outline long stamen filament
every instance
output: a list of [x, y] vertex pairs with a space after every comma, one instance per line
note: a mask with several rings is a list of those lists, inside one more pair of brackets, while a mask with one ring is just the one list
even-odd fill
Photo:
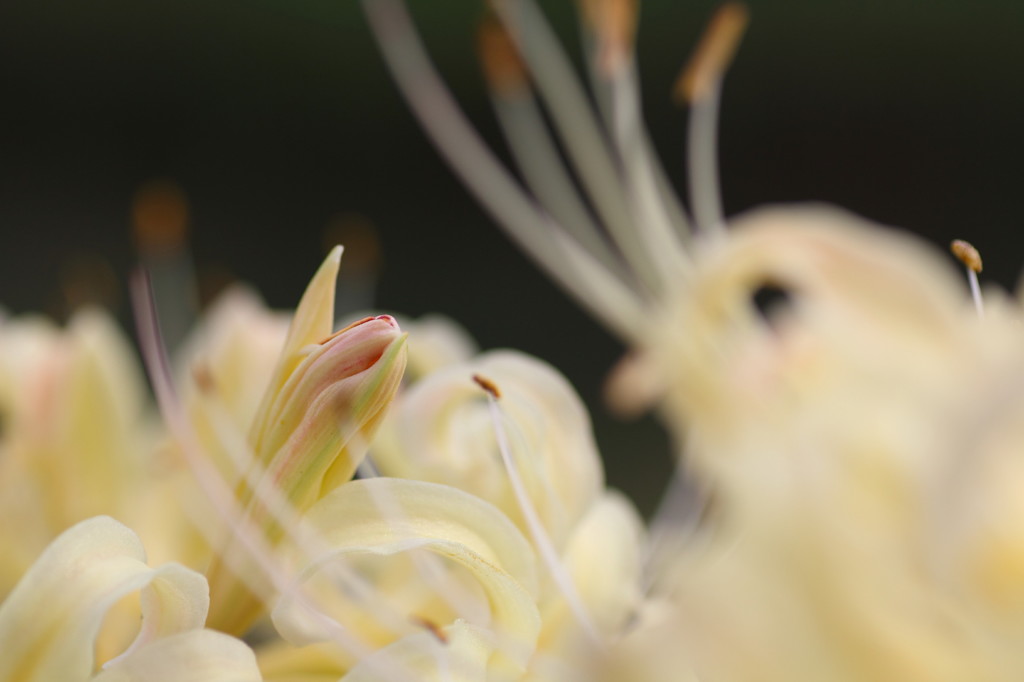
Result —
[[[438, 149], [477, 197], [515, 241], [586, 307], [624, 339], [631, 339], [641, 325], [644, 306], [638, 297], [574, 241], [557, 237], [563, 231], [524, 194], [468, 123], [433, 67], [403, 3], [397, 0], [363, 0], [363, 6], [387, 63], [404, 95]], [[566, 260], [571, 264], [584, 263], [582, 267], [566, 267]]]
[[648, 251], [669, 280], [674, 282], [681, 274], [681, 267], [690, 264], [679, 237], [688, 231], [681, 209], [677, 210], [674, 222], [669, 207], [676, 202], [673, 193], [668, 193], [672, 198], [668, 200], [658, 186], [656, 165], [658, 165], [644, 128], [640, 104], [639, 85], [632, 59], [611, 76], [611, 96], [614, 119], [611, 128], [624, 168], [624, 178], [628, 185], [630, 196], [643, 229], [638, 231], [648, 243]]
[[494, 91], [493, 102], [498, 121], [502, 128], [510, 150], [529, 188], [558, 222], [616, 276], [625, 281], [626, 276], [601, 231], [591, 218], [573, 186], [572, 182], [556, 152], [554, 144], [545, 126], [536, 102], [525, 89], [521, 94]]
[[596, 644], [600, 644], [601, 636], [589, 615], [570, 576], [562, 564], [553, 542], [527, 492], [517, 465], [514, 460], [504, 424], [504, 416], [499, 403], [500, 391], [492, 381], [479, 375], [474, 375], [473, 380], [484, 390], [499, 451], [518, 505], [522, 513], [531, 537], [551, 575], [574, 616], [590, 640]]
[[694, 54], [677, 83], [677, 98], [691, 105], [688, 127], [688, 169], [691, 203], [697, 228], [707, 233], [721, 233], [725, 225], [719, 181], [717, 146], [719, 107], [722, 83], [726, 70], [736, 51], [749, 19], [749, 12], [744, 4], [731, 2], [724, 5], [716, 12]]
[[494, 2], [495, 9], [528, 65], [570, 159], [609, 233], [637, 277], [654, 293], [660, 293], [676, 272], [662, 260], [665, 254], [646, 242], [642, 235], [647, 231], [636, 228], [638, 217], [631, 212], [619, 169], [585, 94], [573, 71], [570, 61], [537, 5], [529, 0], [502, 1]]
[[725, 229], [724, 214], [718, 177], [717, 144], [717, 124], [720, 96], [720, 82], [715, 82], [701, 98], [692, 104], [687, 133], [687, 160], [690, 200], [695, 222], [699, 230], [707, 234], [720, 233]]

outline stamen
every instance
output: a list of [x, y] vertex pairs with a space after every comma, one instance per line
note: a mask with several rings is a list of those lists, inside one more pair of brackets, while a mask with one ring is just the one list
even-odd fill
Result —
[[674, 192], [665, 190], [669, 187], [643, 123], [639, 83], [634, 52], [634, 45], [638, 11], [636, 0], [579, 0], [585, 26], [594, 37], [584, 43], [593, 54], [591, 61], [591, 79], [606, 127], [610, 132], [622, 165], [622, 173], [635, 220], [643, 228], [637, 231], [653, 263], [668, 281], [676, 282], [690, 261], [681, 245], [689, 233], [688, 222]]
[[323, 241], [325, 253], [338, 243], [346, 246], [345, 267], [340, 269], [336, 281], [334, 319], [346, 317], [356, 311], [367, 310], [374, 307], [375, 294], [382, 261], [380, 243], [375, 227], [369, 219], [357, 213], [341, 213], [332, 218], [323, 231]]
[[524, 64], [507, 33], [495, 19], [489, 15], [480, 23], [477, 38], [478, 51], [483, 72], [491, 89], [500, 96], [518, 96], [529, 90], [529, 78]]
[[539, 106], [528, 84], [528, 78], [517, 50], [502, 25], [490, 16], [482, 22], [478, 35], [478, 45], [484, 72], [491, 90], [493, 106], [510, 150], [528, 187], [559, 224], [621, 281], [633, 280], [623, 270], [620, 260], [612, 253], [605, 235], [592, 219], [556, 150], [556, 146], [545, 122]]
[[478, 374], [474, 374], [472, 377], [473, 381], [476, 383], [491, 396], [496, 399], [500, 399], [502, 396], [500, 390], [494, 382]]
[[569, 158], [598, 214], [635, 275], [655, 294], [660, 294], [667, 282], [675, 281], [680, 260], [666, 257], [672, 253], [658, 248], [647, 239], [647, 229], [640, 229], [637, 223], [643, 216], [634, 213], [615, 160], [582, 87], [575, 75], [570, 61], [536, 3], [529, 0], [495, 0], [492, 4], [528, 65]]
[[498, 401], [502, 392], [493, 381], [476, 373], [472, 378], [486, 392], [491, 419], [499, 451], [515, 496], [533, 541], [559, 590], [565, 598], [570, 610], [588, 637], [596, 644], [600, 644], [601, 636], [588, 613], [571, 578], [561, 562], [558, 553], [550, 536], [544, 527], [539, 515], [526, 490], [517, 465], [513, 459], [511, 449], [504, 426], [504, 417]]
[[166, 180], [156, 180], [144, 184], [137, 190], [132, 207], [133, 230], [140, 258], [146, 268], [153, 288], [159, 296], [156, 304], [165, 343], [172, 349], [178, 348], [196, 319], [198, 304], [194, 271], [187, 249], [188, 221], [188, 201], [182, 189], [174, 183]]
[[[630, 184], [630, 197], [645, 228], [644, 238], [655, 242], [657, 253], [665, 252], [678, 260], [672, 267], [685, 267], [689, 260], [684, 248], [690, 233], [689, 220], [676, 192], [659, 159], [642, 119], [639, 83], [634, 48], [638, 9], [636, 0], [578, 0], [583, 16], [582, 40], [588, 74], [600, 115], [606, 129], [612, 132], [617, 151], [624, 164], [624, 176]], [[659, 221], [666, 221], [670, 237], [666, 242]], [[623, 144], [626, 140], [635, 142], [633, 152]], [[630, 130], [629, 123], [635, 123], [637, 128]], [[606, 57], [610, 51], [614, 56], [609, 61]], [[653, 184], [653, 192], [647, 185], [648, 181]], [[639, 159], [640, 166], [632, 165]]]
[[437, 640], [443, 644], [448, 644], [448, 637], [440, 627], [435, 623], [427, 618], [416, 615], [410, 616], [410, 621], [416, 625], [422, 627], [431, 633]]
[[974, 305], [979, 317], [984, 317], [984, 309], [978, 276], [983, 267], [980, 254], [974, 246], [963, 240], [954, 240], [951, 244], [951, 251], [965, 266]]
[[[465, 183], [513, 239], [587, 308], [624, 339], [632, 340], [641, 326], [644, 307], [637, 295], [573, 241], [559, 238], [563, 231], [524, 194], [468, 123], [433, 67], [403, 3], [398, 0], [363, 0], [363, 6], [386, 61], [404, 95], [438, 149]], [[576, 266], [566, 269], [566, 261]]]
[[623, 177], [639, 226], [637, 237], [644, 242], [652, 263], [668, 282], [677, 282], [685, 274], [691, 262], [682, 245], [690, 232], [689, 223], [673, 191], [665, 191], [667, 183], [643, 124], [639, 85], [634, 65], [617, 73], [610, 82], [611, 119], [609, 124], [617, 150], [623, 165]]
[[724, 77], [725, 72], [734, 57], [749, 20], [749, 11], [744, 4], [737, 2], [729, 2], [719, 8], [713, 17], [676, 85], [677, 97], [686, 102], [692, 104], [710, 95], [712, 90]]
[[688, 132], [688, 166], [691, 202], [697, 227], [706, 232], [722, 232], [725, 226], [720, 187], [718, 182], [717, 141], [718, 113], [722, 81], [726, 70], [738, 47], [741, 38], [749, 19], [749, 14], [745, 5], [734, 1], [722, 6], [715, 14], [695, 52], [676, 85], [677, 98], [691, 105]]
[[192, 366], [191, 373], [193, 380], [201, 392], [208, 394], [216, 391], [216, 383], [209, 366], [204, 362], [200, 362]]
[[584, 18], [598, 39], [599, 49], [597, 63], [599, 68], [607, 78], [621, 69], [626, 68], [631, 61], [637, 21], [637, 0], [578, 0]]

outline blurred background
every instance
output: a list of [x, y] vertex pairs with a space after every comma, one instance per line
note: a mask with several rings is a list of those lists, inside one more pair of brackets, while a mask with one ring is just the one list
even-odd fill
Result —
[[[610, 418], [599, 400], [603, 378], [622, 350], [507, 242], [436, 156], [392, 86], [356, 2], [313, 0], [39, 1], [0, 4], [0, 304], [13, 314], [40, 309], [60, 319], [81, 299], [102, 298], [127, 324], [131, 321], [124, 281], [139, 257], [131, 212], [140, 188], [158, 179], [180, 188], [186, 234], [204, 300], [234, 278], [251, 282], [276, 307], [292, 306], [337, 231], [354, 236], [346, 260], [376, 265], [376, 286], [362, 286], [352, 301], [415, 315], [440, 311], [464, 323], [483, 348], [515, 347], [540, 356], [566, 373], [590, 405], [613, 483], [627, 489], [648, 509], [668, 467], [667, 444], [653, 420], [624, 424]], [[721, 121], [722, 187], [729, 214], [763, 203], [813, 199], [837, 203], [880, 222], [903, 226], [943, 246], [956, 236], [973, 241], [986, 260], [984, 279], [1014, 287], [1023, 258], [1022, 235], [1024, 4], [1010, 0], [959, 1], [754, 2], [750, 29], [726, 83]], [[639, 54], [648, 124], [670, 174], [683, 187], [684, 113], [671, 103], [670, 89], [716, 3], [705, 0], [646, 0], [641, 7]], [[420, 0], [411, 8], [437, 62], [471, 117], [489, 139], [497, 138], [473, 49], [482, 3], [472, 0]], [[542, 3], [572, 49], [578, 45], [574, 9], [569, 0]], [[376, 234], [376, 247], [362, 237], [368, 224]]]

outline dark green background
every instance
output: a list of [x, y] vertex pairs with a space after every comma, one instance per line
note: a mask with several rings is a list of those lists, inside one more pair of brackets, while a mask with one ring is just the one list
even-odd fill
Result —
[[[83, 252], [107, 260], [122, 278], [135, 260], [127, 221], [132, 194], [141, 183], [155, 177], [173, 178], [191, 199], [191, 246], [199, 267], [220, 267], [256, 284], [276, 307], [292, 305], [322, 254], [322, 228], [340, 211], [366, 215], [380, 230], [384, 253], [378, 305], [411, 313], [443, 311], [466, 323], [484, 347], [513, 346], [539, 355], [566, 371], [593, 408], [604, 450], [613, 454], [611, 479], [647, 497], [647, 484], [664, 473], [665, 446], [653, 424], [621, 425], [606, 418], [598, 398], [602, 377], [621, 350], [509, 246], [439, 161], [394, 91], [367, 31], [357, 2], [63, 1], [0, 4], [0, 302], [14, 312], [40, 308], [60, 312], [59, 283], [63, 266]], [[943, 243], [956, 236], [971, 239], [987, 259], [986, 275], [1006, 284], [1014, 283], [1021, 264], [1024, 89], [1024, 2], [913, 2], [752, 2], [753, 23], [726, 84], [721, 141], [724, 198], [729, 213], [765, 202], [817, 199], [838, 203], [881, 222], [902, 225]], [[667, 92], [715, 3], [650, 0], [643, 4], [639, 51], [648, 120], [668, 168], [677, 181], [682, 178], [683, 114], [672, 105]], [[465, 0], [414, 2], [414, 12], [444, 73], [485, 135], [494, 131], [473, 56], [473, 31], [482, 5]], [[566, 40], [576, 43], [571, 3], [545, 2]]]

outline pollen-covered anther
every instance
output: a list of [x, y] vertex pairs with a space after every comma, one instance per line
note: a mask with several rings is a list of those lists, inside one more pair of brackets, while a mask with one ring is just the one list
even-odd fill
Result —
[[430, 632], [435, 638], [443, 644], [448, 644], [448, 636], [438, 624], [431, 620], [415, 614], [410, 617], [410, 621], [415, 625], [423, 628]]
[[578, 0], [581, 12], [586, 23], [596, 36], [599, 44], [599, 50], [597, 58], [599, 70], [606, 76], [611, 76], [628, 64], [633, 50], [637, 21], [637, 0]]
[[216, 382], [210, 367], [205, 362], [199, 362], [192, 365], [191, 370], [192, 379], [201, 392], [205, 394], [213, 394], [216, 390]]
[[479, 374], [474, 374], [472, 377], [473, 381], [476, 383], [493, 398], [497, 399], [501, 399], [501, 392], [498, 386], [491, 380]]
[[145, 254], [159, 254], [176, 253], [182, 248], [187, 238], [188, 226], [188, 200], [180, 187], [169, 181], [157, 180], [145, 184], [138, 190], [134, 199], [132, 210], [134, 234], [139, 249]]
[[979, 252], [973, 245], [964, 240], [957, 239], [952, 241], [950, 246], [952, 254], [968, 268], [975, 273], [981, 273], [983, 268], [982, 260]]
[[692, 103], [701, 99], [711, 92], [715, 83], [720, 80], [734, 57], [749, 20], [749, 10], [745, 4], [738, 2], [730, 2], [721, 6], [716, 12], [676, 84], [675, 93], [677, 100], [687, 103]]
[[480, 23], [477, 36], [477, 44], [483, 73], [489, 85], [499, 96], [511, 96], [524, 91], [528, 85], [528, 73], [518, 50], [506, 30], [494, 16], [486, 16]]

